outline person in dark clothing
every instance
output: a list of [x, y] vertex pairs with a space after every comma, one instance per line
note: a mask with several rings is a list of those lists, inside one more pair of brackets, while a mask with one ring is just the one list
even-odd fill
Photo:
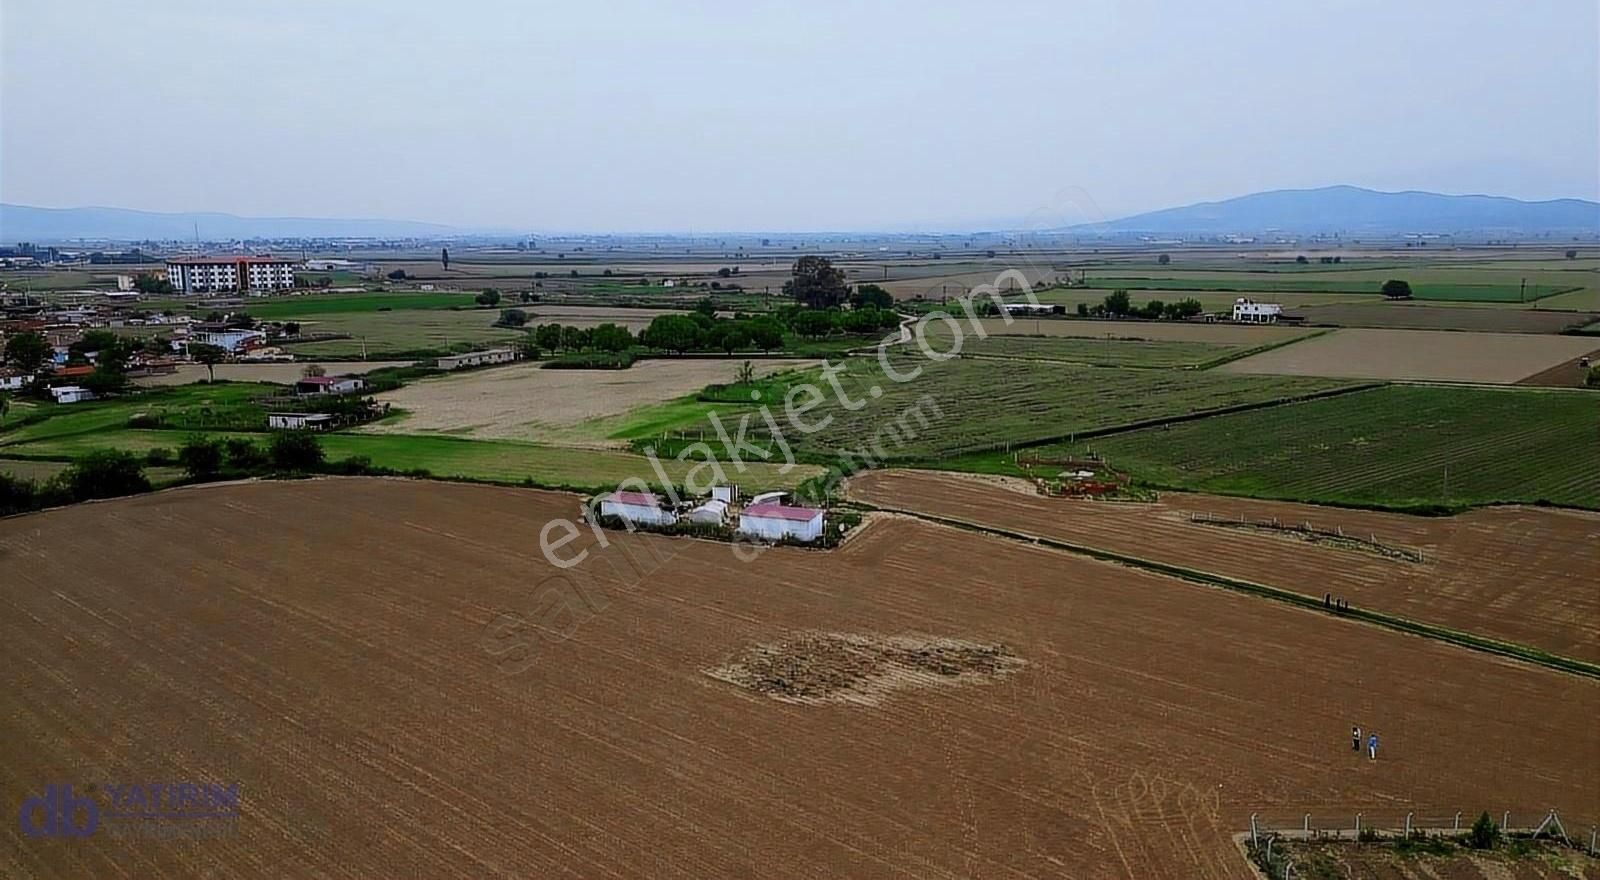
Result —
[[1362, 733], [1360, 726], [1353, 726], [1351, 734], [1352, 736], [1352, 751], [1359, 751], [1361, 747]]

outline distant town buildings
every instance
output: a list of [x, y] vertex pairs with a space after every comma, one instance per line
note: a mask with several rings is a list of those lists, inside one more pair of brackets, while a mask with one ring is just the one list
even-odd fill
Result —
[[251, 256], [227, 256], [223, 257], [189, 257], [169, 259], [166, 263], [167, 279], [180, 293], [205, 293], [223, 291], [267, 291], [292, 289], [294, 285], [294, 261], [280, 258]]

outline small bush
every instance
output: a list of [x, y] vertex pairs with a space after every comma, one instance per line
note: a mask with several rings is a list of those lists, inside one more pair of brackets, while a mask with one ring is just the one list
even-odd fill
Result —
[[223, 445], [217, 438], [203, 436], [195, 436], [187, 439], [177, 453], [177, 463], [183, 467], [190, 478], [196, 480], [204, 480], [212, 478], [221, 470], [224, 456]]
[[263, 469], [268, 461], [265, 453], [252, 440], [245, 438], [230, 438], [225, 443], [228, 468], [245, 472], [254, 472]]
[[148, 465], [155, 466], [161, 466], [170, 465], [174, 460], [174, 454], [171, 449], [163, 447], [157, 447], [149, 450], [146, 454], [145, 460]]
[[325, 457], [319, 441], [314, 434], [302, 431], [288, 431], [275, 434], [271, 440], [268, 453], [272, 466], [279, 471], [308, 472], [321, 470]]
[[1472, 848], [1485, 850], [1494, 848], [1498, 842], [1501, 833], [1499, 828], [1485, 810], [1472, 826], [1466, 841], [1467, 845]]

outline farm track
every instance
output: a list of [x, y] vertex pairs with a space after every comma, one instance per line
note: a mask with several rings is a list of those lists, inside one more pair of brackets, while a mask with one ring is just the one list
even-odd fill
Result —
[[[873, 506], [1047, 540], [1290, 592], [1320, 607], [1326, 593], [1349, 601], [1353, 609], [1437, 628], [1443, 638], [1452, 630], [1575, 660], [1593, 675], [1600, 672], [1600, 592], [1587, 587], [1583, 573], [1600, 569], [1600, 515], [1526, 507], [1493, 507], [1448, 518], [1427, 518], [1297, 504], [1170, 493], [1154, 504], [1080, 501], [1044, 497], [968, 476], [910, 471], [878, 471], [851, 478], [848, 497]], [[1213, 526], [1189, 521], [1192, 515], [1312, 524], [1423, 553], [1426, 563], [1416, 565], [1278, 535], [1219, 531]]]
[[[678, 877], [1132, 877], [1174, 880], [1250, 877], [1230, 839], [1252, 812], [1297, 814], [1559, 808], [1581, 826], [1600, 814], [1594, 717], [1600, 710], [1600, 683], [1394, 634], [1126, 568], [901, 518], [876, 519], [839, 554], [779, 549], [740, 565], [723, 545], [619, 534], [601, 551], [587, 535], [569, 547], [595, 554], [580, 567], [596, 607], [566, 607], [569, 638], [531, 630], [526, 664], [504, 672], [484, 629], [502, 613], [533, 616], [551, 569], [532, 546], [543, 522], [574, 512], [574, 495], [386, 480], [318, 480], [192, 489], [64, 509], [0, 522], [0, 563], [18, 574], [0, 588], [0, 735], [29, 747], [0, 751], [0, 774], [19, 797], [52, 781], [187, 779], [239, 782], [244, 804], [237, 837], [203, 843], [31, 838], [6, 823], [0, 871], [9, 876], [307, 875]], [[795, 705], [755, 695], [705, 674], [748, 650], [805, 631], [921, 635], [1004, 645], [1027, 665], [991, 684], [895, 690], [876, 705]], [[1350, 756], [1346, 734], [1353, 721], [1382, 732], [1385, 752], [1376, 764]], [[654, 560], [642, 582], [630, 577], [616, 552]], [[96, 535], [96, 553], [78, 552], [84, 534]], [[152, 529], [189, 539], [150, 542]]]

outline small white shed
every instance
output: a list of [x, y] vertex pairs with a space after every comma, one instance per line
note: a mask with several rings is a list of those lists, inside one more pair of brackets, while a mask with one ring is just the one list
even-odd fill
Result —
[[54, 387], [49, 389], [54, 401], [59, 404], [68, 404], [96, 399], [96, 395], [92, 391], [80, 386], [67, 385]]
[[746, 506], [740, 514], [738, 531], [743, 534], [768, 540], [779, 540], [787, 537], [804, 542], [816, 541], [822, 537], [824, 510], [771, 503], [762, 503]]
[[707, 524], [720, 525], [725, 523], [727, 516], [727, 503], [721, 500], [712, 499], [694, 508], [687, 513], [685, 518], [690, 522]]
[[600, 501], [599, 512], [601, 516], [610, 516], [622, 518], [631, 524], [648, 525], [669, 525], [677, 521], [677, 516], [674, 512], [664, 509], [658, 496], [651, 493], [619, 491], [603, 497]]

